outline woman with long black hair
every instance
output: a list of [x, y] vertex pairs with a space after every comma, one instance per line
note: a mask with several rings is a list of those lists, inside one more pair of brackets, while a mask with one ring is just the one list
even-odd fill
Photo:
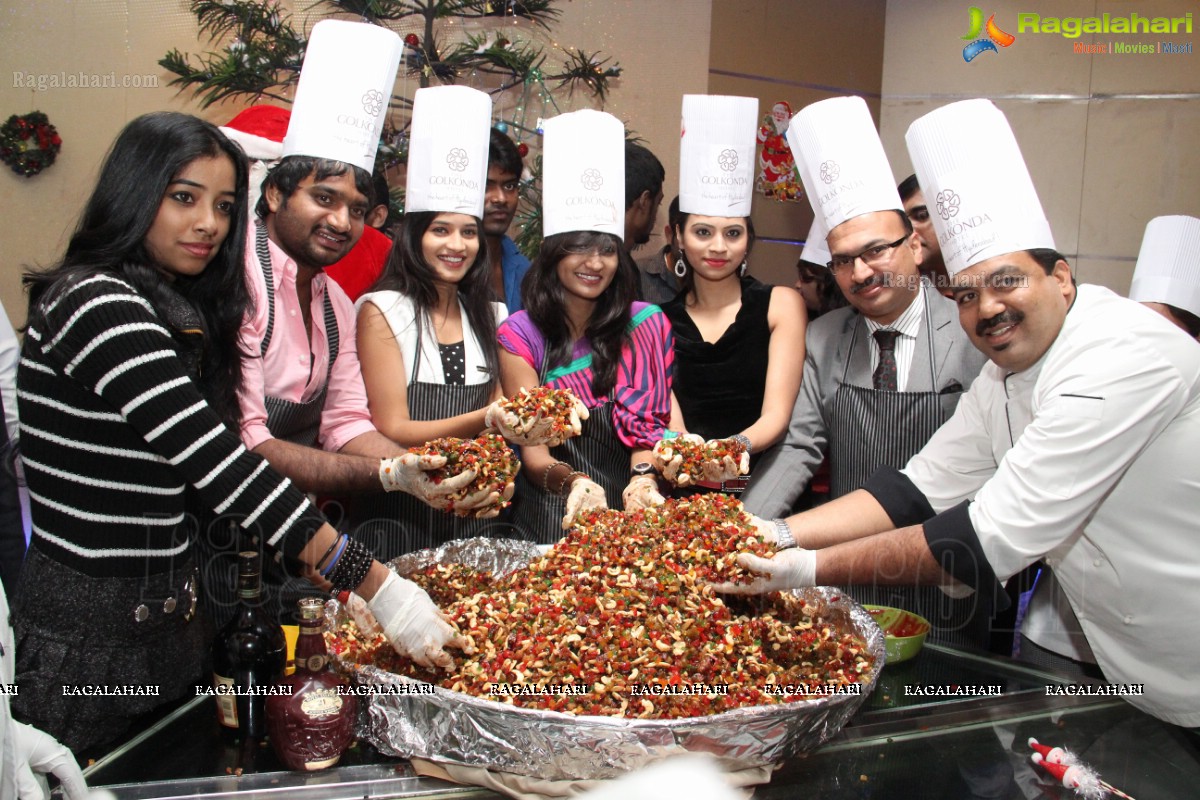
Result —
[[[755, 236], [750, 214], [753, 183], [753, 154], [758, 102], [752, 98], [688, 95], [683, 98], [684, 135], [681, 139], [680, 211], [674, 237], [680, 254], [674, 269], [683, 290], [663, 307], [675, 333], [676, 366], [674, 427], [706, 440], [733, 439], [754, 455], [745, 464], [711, 464], [706, 467], [706, 480], [683, 491], [702, 489], [741, 492], [741, 474], [759, 453], [778, 443], [786, 433], [801, 382], [807, 317], [803, 301], [792, 288], [767, 286], [746, 274]], [[665, 473], [671, 474], [661, 458], [656, 460]]]
[[[415, 93], [405, 199], [406, 211], [381, 278], [358, 302], [357, 349], [373, 424], [383, 434], [404, 446], [414, 446], [440, 437], [475, 438], [485, 429], [487, 407], [500, 396], [496, 327], [508, 314], [504, 304], [491, 302], [490, 266], [481, 224], [490, 138], [491, 98], [486, 94], [466, 86], [422, 88]], [[496, 504], [487, 504], [472, 518], [451, 515], [404, 494], [354, 498], [351, 514], [357, 524], [356, 535], [384, 559], [454, 539], [484, 535], [501, 529], [495, 524]]]
[[590, 411], [580, 436], [555, 447], [529, 446], [522, 448], [523, 467], [518, 483], [513, 523], [531, 538], [550, 543], [586, 508], [606, 506], [622, 496], [627, 510], [662, 501], [649, 461], [651, 448], [662, 438], [669, 417], [672, 356], [670, 324], [657, 306], [635, 301], [637, 272], [622, 244], [624, 151], [622, 125], [602, 112], [581, 111], [551, 119], [545, 124], [543, 214], [545, 238], [522, 287], [525, 310], [512, 315], [499, 329], [503, 386], [508, 395], [539, 385], [571, 389]]
[[[33, 534], [14, 607], [17, 650], [15, 712], [76, 750], [94, 748], [120, 735], [131, 720], [161, 704], [193, 694], [206, 651], [205, 636], [193, 616], [197, 594], [191, 502], [232, 518], [269, 546], [308, 565], [313, 581], [362, 594], [395, 646], [423, 661], [450, 662], [441, 646], [458, 641], [422, 590], [388, 572], [363, 546], [339, 536], [301, 493], [243, 447], [238, 437], [242, 353], [237, 338], [248, 301], [243, 265], [247, 186], [246, 158], [214, 125], [179, 113], [154, 113], [132, 121], [115, 141], [61, 263], [47, 271], [26, 276], [31, 305], [18, 375], [23, 461], [30, 494]], [[117, 695], [86, 690], [65, 696], [62, 686], [146, 687]], [[409, 460], [380, 466], [405, 474], [419, 468]]]

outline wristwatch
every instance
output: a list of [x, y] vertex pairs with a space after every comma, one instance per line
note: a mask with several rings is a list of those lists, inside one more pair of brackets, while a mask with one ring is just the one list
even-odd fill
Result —
[[632, 466], [630, 478], [646, 475], [654, 475], [655, 471], [653, 465], [649, 462], [642, 461]]

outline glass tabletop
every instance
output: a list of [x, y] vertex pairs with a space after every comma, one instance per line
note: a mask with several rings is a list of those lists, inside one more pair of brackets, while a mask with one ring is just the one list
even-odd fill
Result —
[[[758, 788], [755, 798], [1071, 797], [1030, 764], [1027, 738], [1074, 749], [1110, 783], [1137, 798], [1195, 797], [1200, 781], [1200, 748], [1194, 735], [1151, 718], [1119, 699], [1063, 696], [1047, 692], [1046, 685], [1064, 683], [1065, 679], [998, 656], [927, 645], [912, 661], [885, 666], [875, 690], [845, 729], [819, 749], [787, 762], [768, 785]], [[235, 776], [239, 751], [221, 738], [211, 697], [188, 702], [87, 769], [89, 785], [111, 787], [119, 798], [160, 798], [201, 794], [246, 797], [305, 795], [326, 800], [342, 797], [497, 797], [491, 792], [415, 776], [407, 761], [384, 756], [364, 742], [348, 750], [337, 768], [313, 774], [286, 772], [268, 746], [255, 752], [254, 775]]]

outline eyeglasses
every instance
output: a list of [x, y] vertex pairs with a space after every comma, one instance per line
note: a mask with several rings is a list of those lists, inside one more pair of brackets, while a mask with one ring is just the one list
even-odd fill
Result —
[[611, 243], [605, 243], [594, 245], [564, 245], [564, 250], [567, 254], [574, 255], [586, 255], [611, 256], [617, 254], [617, 246]]
[[866, 249], [855, 255], [834, 255], [827, 265], [831, 271], [837, 271], [852, 266], [859, 258], [869, 267], [880, 267], [890, 262], [892, 251], [908, 240], [910, 234], [906, 234], [899, 239], [889, 244], [877, 245]]

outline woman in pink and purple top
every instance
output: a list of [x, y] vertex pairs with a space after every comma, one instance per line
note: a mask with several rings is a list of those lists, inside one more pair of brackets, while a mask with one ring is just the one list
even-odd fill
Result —
[[581, 510], [615, 505], [619, 496], [628, 510], [662, 501], [650, 462], [650, 449], [662, 438], [669, 420], [673, 346], [669, 322], [657, 306], [635, 302], [637, 272], [622, 245], [624, 200], [623, 129], [619, 121], [601, 112], [579, 111], [550, 120], [545, 124], [543, 212], [545, 238], [522, 287], [525, 310], [513, 315], [499, 327], [502, 383], [506, 396], [540, 385], [571, 389], [590, 411], [581, 435], [555, 447], [523, 446], [523, 468], [517, 482], [513, 523], [528, 537], [548, 544], [559, 538], [559, 529], [569, 527]]

